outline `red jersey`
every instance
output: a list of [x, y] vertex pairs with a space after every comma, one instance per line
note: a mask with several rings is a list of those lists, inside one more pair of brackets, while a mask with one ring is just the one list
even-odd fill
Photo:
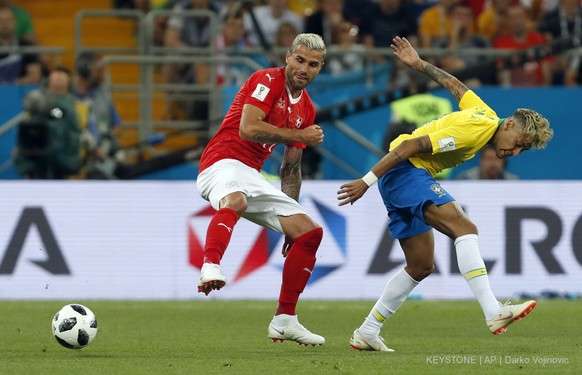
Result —
[[[238, 92], [216, 135], [210, 140], [201, 157], [199, 171], [201, 172], [216, 162], [223, 159], [235, 159], [255, 169], [260, 171], [266, 159], [268, 159], [277, 144], [263, 144], [244, 140], [240, 137], [239, 132], [243, 106], [247, 104], [254, 105], [264, 111], [266, 115], [263, 121], [280, 128], [289, 128], [302, 129], [314, 124], [316, 112], [313, 104], [305, 88], [299, 97], [294, 99], [286, 88], [285, 67], [259, 70], [251, 75]], [[304, 149], [306, 144], [294, 142], [288, 145]]]
[[[542, 65], [551, 62], [552, 58], [547, 58], [542, 60], [526, 62], [522, 67], [511, 69], [511, 85], [517, 87], [530, 87], [543, 85]], [[523, 42], [516, 41], [511, 35], [496, 39], [493, 43], [493, 48], [504, 49], [513, 49], [520, 50], [542, 44], [545, 42], [545, 38], [541, 33], [534, 31], [529, 31], [525, 41]]]

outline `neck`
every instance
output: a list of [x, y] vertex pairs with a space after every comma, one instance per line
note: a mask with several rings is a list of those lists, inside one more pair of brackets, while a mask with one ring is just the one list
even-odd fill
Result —
[[300, 95], [302, 90], [296, 90], [291, 87], [287, 81], [286, 83], [286, 87], [288, 91], [292, 97], [292, 98], [296, 99]]

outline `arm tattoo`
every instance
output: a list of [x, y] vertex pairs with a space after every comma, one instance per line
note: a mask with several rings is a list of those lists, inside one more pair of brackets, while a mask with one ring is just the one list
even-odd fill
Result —
[[288, 140], [280, 136], [281, 135], [273, 134], [259, 133], [252, 136], [254, 142], [259, 143], [275, 144], [284, 143], [288, 142]]
[[281, 180], [281, 190], [292, 199], [298, 201], [300, 193], [301, 183], [301, 161], [302, 151], [301, 149], [285, 147], [284, 159], [281, 168], [280, 174]]
[[402, 159], [396, 150], [393, 150], [392, 152], [397, 162], [398, 163], [402, 162]]
[[439, 84], [448, 90], [453, 96], [458, 103], [464, 94], [468, 89], [464, 84], [455, 77], [439, 68], [427, 62], [423, 62], [419, 70]]
[[425, 138], [427, 137], [419, 137], [421, 138], [416, 138], [416, 141], [419, 153], [420, 152], [431, 152], [432, 150], [432, 146], [430, 143], [430, 139]]

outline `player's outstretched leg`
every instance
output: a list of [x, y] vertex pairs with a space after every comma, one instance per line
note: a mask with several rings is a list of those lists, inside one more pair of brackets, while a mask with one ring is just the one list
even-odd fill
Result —
[[226, 278], [223, 274], [220, 265], [221, 260], [230, 241], [233, 229], [239, 218], [237, 212], [227, 207], [218, 210], [210, 221], [207, 231], [204, 252], [204, 263], [201, 269], [201, 277], [198, 286], [198, 291], [207, 295], [213, 290], [218, 290], [225, 286], [226, 282]]
[[300, 324], [296, 315], [281, 314], [276, 316], [275, 316], [269, 325], [268, 330], [268, 337], [272, 339], [273, 342], [289, 340], [305, 346], [312, 345], [312, 346], [321, 345], [325, 343], [324, 337], [313, 333]]
[[402, 269], [389, 280], [385, 286], [383, 293], [359, 328], [354, 331], [349, 341], [351, 347], [357, 350], [392, 352], [394, 351], [387, 347], [380, 336], [380, 331], [385, 321], [396, 312], [419, 282], [413, 279], [404, 268]]
[[537, 306], [537, 302], [533, 300], [530, 300], [523, 303], [511, 306], [509, 301], [504, 304], [500, 304], [499, 312], [497, 314], [494, 318], [486, 321], [486, 323], [491, 332], [496, 335], [501, 335], [507, 331], [507, 327], [512, 323], [526, 317]]
[[201, 270], [201, 275], [200, 280], [198, 284], [198, 292], [206, 293], [204, 294], [207, 295], [213, 290], [218, 290], [226, 285], [226, 278], [222, 272], [221, 266], [217, 264], [209, 263], [204, 263]]
[[394, 350], [386, 346], [382, 337], [378, 336], [368, 338], [363, 336], [357, 328], [353, 333], [350, 339], [350, 345], [354, 350], [373, 351], [390, 352], [394, 352]]

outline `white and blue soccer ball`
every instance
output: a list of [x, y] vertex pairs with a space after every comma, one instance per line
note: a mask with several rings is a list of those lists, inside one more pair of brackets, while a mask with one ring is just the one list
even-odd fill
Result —
[[57, 312], [52, 320], [52, 332], [58, 343], [67, 348], [72, 349], [80, 349], [89, 345], [95, 339], [98, 329], [97, 322], [95, 314], [88, 308], [80, 304], [67, 304]]

